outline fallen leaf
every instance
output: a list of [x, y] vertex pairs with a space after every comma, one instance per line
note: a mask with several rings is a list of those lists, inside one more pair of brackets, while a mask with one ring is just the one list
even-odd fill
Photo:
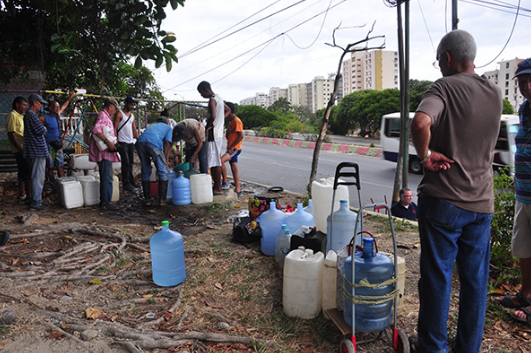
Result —
[[86, 317], [89, 319], [96, 319], [102, 315], [103, 311], [99, 309], [93, 308], [87, 308], [85, 314], [86, 312]]
[[171, 318], [173, 314], [171, 311], [166, 311], [165, 314], [165, 321], [169, 321]]
[[61, 333], [54, 331], [53, 331], [47, 336], [50, 338], [58, 339], [59, 340], [64, 338], [64, 335]]
[[122, 289], [124, 287], [117, 285], [113, 285], [115, 284], [108, 283], [107, 286], [108, 289], [112, 291], [118, 291]]
[[0, 349], [3, 349], [5, 345], [9, 340], [10, 339], [3, 339], [5, 340], [1, 340], [0, 343]]
[[103, 283], [102, 281], [97, 279], [92, 279], [94, 280], [89, 281], [89, 283], [94, 284], [103, 284]]
[[221, 290], [223, 289], [222, 285], [219, 283], [215, 283], [215, 287]]
[[141, 296], [144, 298], [152, 298], [153, 296], [153, 294], [146, 294]]
[[499, 289], [497, 288], [492, 290], [487, 294], [492, 295], [503, 295], [504, 293], [505, 292], [501, 289]]
[[67, 235], [64, 235], [62, 238], [62, 239], [64, 242], [68, 242], [72, 240], [72, 237]]
[[29, 292], [24, 292], [23, 294], [28, 297], [36, 293], [37, 292], [31, 291]]

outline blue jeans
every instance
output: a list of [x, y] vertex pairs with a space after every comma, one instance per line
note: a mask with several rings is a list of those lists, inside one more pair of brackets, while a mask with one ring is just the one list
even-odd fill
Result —
[[32, 192], [33, 198], [30, 205], [32, 207], [38, 207], [42, 205], [42, 192], [45, 179], [46, 164], [47, 158], [32, 158], [31, 161], [32, 168], [31, 175], [31, 182]]
[[121, 161], [121, 165], [122, 183], [124, 186], [130, 184], [134, 181], [133, 172], [132, 173], [133, 168], [134, 154], [134, 144], [125, 143], [121, 142], [120, 145], [124, 148], [120, 153]]
[[101, 204], [108, 204], [112, 203], [113, 185], [113, 173], [112, 162], [104, 159], [97, 163], [99, 168], [100, 176], [100, 200]]
[[456, 260], [460, 282], [459, 305], [459, 315], [455, 349], [461, 353], [470, 353], [479, 352], [482, 340], [487, 300], [487, 287], [489, 271], [490, 249], [490, 226], [493, 214], [467, 211], [439, 199], [430, 197], [420, 197], [418, 205], [418, 219], [421, 244], [419, 292], [420, 304], [418, 323], [418, 337], [424, 353], [448, 353], [447, 338], [447, 323], [449, 311], [453, 266]]
[[152, 144], [148, 142], [137, 142], [136, 145], [137, 150], [141, 164], [141, 177], [142, 181], [150, 181], [151, 173], [152, 172], [151, 161], [152, 160], [157, 170], [157, 175], [160, 180], [164, 181], [168, 181], [168, 177], [166, 161], [163, 151], [162, 151]]
[[[205, 142], [200, 150], [198, 155], [198, 159], [200, 164], [200, 168], [199, 168], [201, 173], [208, 173], [208, 169], [206, 157], [207, 149], [207, 143]], [[186, 161], [189, 161], [196, 149], [194, 146], [193, 148], [186, 150], [185, 151], [185, 155]]]

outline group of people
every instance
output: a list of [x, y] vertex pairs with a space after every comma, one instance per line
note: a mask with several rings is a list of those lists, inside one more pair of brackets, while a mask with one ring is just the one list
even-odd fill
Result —
[[[158, 180], [159, 205], [166, 205], [168, 201], [166, 196], [169, 185], [169, 170], [173, 144], [182, 140], [185, 144], [183, 153], [192, 167], [206, 173], [210, 170], [214, 182], [213, 195], [221, 195], [223, 189], [228, 187], [227, 176], [224, 164], [230, 162], [237, 196], [241, 195], [238, 166], [238, 157], [241, 152], [243, 136], [243, 124], [235, 114], [235, 107], [231, 102], [226, 103], [213, 92], [208, 82], [204, 81], [198, 85], [198, 90], [202, 97], [209, 98], [206, 128], [197, 119], [186, 119], [171, 126], [168, 109], [162, 111], [155, 124], [148, 126], [140, 136], [132, 112], [137, 102], [131, 97], [126, 98], [124, 107], [121, 111], [115, 98], [108, 98], [104, 102], [103, 110], [98, 114], [93, 130], [93, 138], [91, 139], [89, 160], [98, 163], [100, 174], [100, 208], [112, 210], [118, 208], [112, 201], [112, 163], [121, 161], [121, 169], [123, 189], [130, 191], [140, 186], [135, 182], [132, 170], [134, 149], [135, 145], [141, 164], [141, 179], [145, 206], [151, 206], [154, 200], [151, 194], [151, 184], [152, 162], [155, 166]], [[222, 153], [223, 128], [226, 119], [229, 125], [226, 131], [227, 145], [226, 151]], [[98, 139], [104, 146], [98, 148]]]
[[[6, 118], [6, 128], [11, 150], [15, 157], [18, 171], [19, 191], [19, 197], [21, 201], [29, 202], [31, 209], [38, 210], [43, 208], [42, 201], [42, 193], [46, 175], [46, 168], [48, 163], [48, 175], [51, 181], [54, 181], [54, 169], [57, 168], [59, 178], [64, 176], [64, 159], [62, 151], [62, 144], [60, 116], [76, 93], [71, 93], [67, 101], [60, 106], [57, 101], [46, 102], [39, 94], [32, 94], [27, 98], [20, 96], [16, 97], [12, 105], [12, 111]], [[49, 113], [43, 113], [44, 105], [49, 105]]]
[[[474, 38], [464, 30], [453, 30], [443, 37], [437, 48], [436, 58], [443, 77], [430, 86], [416, 112], [411, 127], [412, 140], [425, 171], [418, 188], [418, 210], [411, 202], [411, 192], [406, 189], [401, 192], [401, 199], [396, 206], [396, 212], [405, 217], [414, 212], [418, 221], [421, 246], [420, 263], [418, 337], [411, 339], [411, 352], [480, 352], [486, 311], [490, 260], [490, 229], [494, 206], [494, 192], [492, 163], [499, 130], [499, 118], [502, 112], [503, 102], [500, 90], [485, 77], [474, 73], [476, 49]], [[522, 275], [522, 285], [518, 295], [501, 297], [496, 300], [503, 306], [516, 309], [511, 315], [517, 320], [531, 323], [531, 183], [531, 145], [527, 145], [531, 137], [531, 58], [519, 63], [515, 75], [520, 91], [526, 100], [519, 110], [520, 126], [516, 139], [515, 171], [516, 203], [512, 243], [512, 254], [519, 258]], [[456, 263], [460, 282], [458, 322], [456, 336], [448, 339], [447, 329], [454, 263]]]

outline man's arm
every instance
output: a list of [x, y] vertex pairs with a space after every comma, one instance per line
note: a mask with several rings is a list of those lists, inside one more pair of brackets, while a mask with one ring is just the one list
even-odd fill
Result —
[[197, 157], [203, 145], [203, 142], [200, 134], [199, 129], [194, 129], [194, 137], [198, 143], [194, 152], [191, 158], [192, 159], [195, 161], [196, 159], [197, 161]]
[[58, 112], [58, 114], [61, 114], [66, 108], [71, 100], [76, 94], [75, 92], [71, 92], [68, 98], [59, 109]]
[[[431, 137], [431, 133], [430, 129], [432, 121], [430, 116], [422, 112], [416, 112], [411, 125], [411, 134], [413, 143], [417, 152], [418, 158], [421, 160], [425, 159], [430, 151], [429, 148], [429, 144]], [[424, 166], [428, 169], [434, 172], [442, 170], [446, 170], [450, 168], [450, 164], [455, 162], [441, 153], [435, 151], [431, 151], [431, 156], [424, 162]]]
[[164, 155], [166, 160], [166, 164], [168, 168], [170, 165], [170, 157], [172, 150], [172, 143], [166, 140], [164, 140], [163, 145], [164, 151]]
[[9, 132], [8, 133], [8, 138], [11, 143], [17, 148], [20, 153], [24, 152], [23, 151], [23, 149], [20, 145], [16, 137], [15, 132], [11, 132], [13, 131]]
[[135, 120], [133, 118], [132, 126], [132, 130], [134, 138], [138, 140], [139, 136], [138, 132], [136, 128]]
[[117, 131], [119, 124], [122, 120], [123, 119], [123, 115], [121, 111], [119, 111], [115, 114], [113, 123], [114, 129], [114, 135], [117, 136]]
[[207, 121], [206, 129], [207, 131], [213, 127], [213, 123], [216, 117], [216, 106], [217, 104], [215, 100], [216, 99], [210, 98], [208, 106], [209, 115]]
[[226, 118], [231, 114], [231, 110], [225, 103], [224, 105], [224, 117]]

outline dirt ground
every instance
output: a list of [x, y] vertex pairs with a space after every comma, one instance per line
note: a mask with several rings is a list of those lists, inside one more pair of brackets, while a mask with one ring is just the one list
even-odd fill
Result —
[[[321, 315], [313, 320], [292, 319], [284, 315], [282, 308], [282, 271], [273, 258], [262, 255], [258, 243], [244, 245], [231, 242], [232, 219], [246, 209], [249, 196], [266, 193], [266, 189], [246, 183], [244, 196], [234, 203], [143, 208], [141, 204], [140, 191], [120, 193], [120, 211], [102, 211], [95, 206], [67, 210], [59, 206], [54, 193], [45, 196], [46, 211], [32, 212], [27, 205], [18, 201], [14, 174], [2, 174], [0, 178], [0, 230], [12, 232], [8, 245], [0, 248], [0, 299], [3, 309], [13, 310], [19, 318], [12, 324], [0, 325], [0, 352], [107, 352], [336, 352], [343, 337], [335, 325]], [[184, 239], [187, 278], [184, 283], [174, 287], [159, 287], [152, 282], [149, 246], [149, 236], [159, 231], [162, 220], [170, 220], [170, 228], [181, 233]], [[408, 335], [415, 334], [418, 308], [417, 283], [419, 277], [418, 260], [420, 249], [416, 227], [404, 222], [396, 222], [398, 254], [406, 260], [406, 281], [403, 307], [398, 310], [398, 327]], [[495, 305], [489, 304], [482, 352], [530, 352], [530, 326], [513, 321]], [[392, 243], [388, 226], [378, 217], [367, 216], [364, 227], [374, 234], [381, 251], [392, 252]], [[448, 327], [450, 336], [455, 333], [459, 298], [456, 278]], [[285, 192], [274, 194], [282, 205], [295, 205], [301, 196]], [[380, 341], [359, 347], [362, 351], [372, 352], [383, 346]], [[358, 341], [371, 335], [358, 333]]]

